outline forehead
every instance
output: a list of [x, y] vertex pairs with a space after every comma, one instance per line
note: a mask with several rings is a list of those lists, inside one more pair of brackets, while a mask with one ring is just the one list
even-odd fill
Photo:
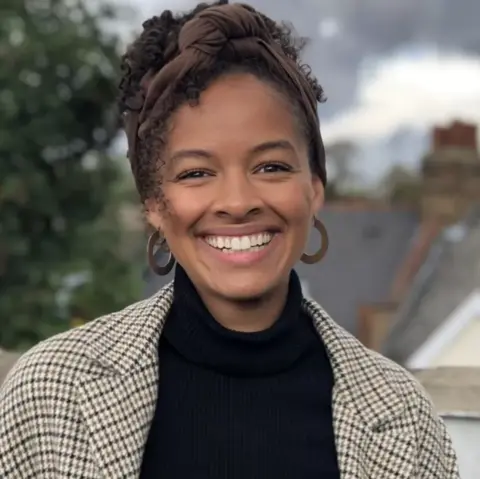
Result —
[[252, 75], [244, 74], [236, 74], [223, 77], [215, 82], [200, 95], [199, 103], [193, 106], [185, 104], [173, 115], [171, 128], [168, 141], [170, 149], [193, 147], [212, 148], [228, 144], [232, 146], [250, 145], [272, 140], [286, 139], [293, 140], [297, 135], [296, 122], [287, 98], [266, 82], [258, 79]]

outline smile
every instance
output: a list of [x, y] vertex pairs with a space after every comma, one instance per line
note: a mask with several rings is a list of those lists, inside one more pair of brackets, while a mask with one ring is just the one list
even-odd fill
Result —
[[250, 252], [254, 252], [259, 251], [266, 247], [270, 243], [274, 236], [274, 234], [269, 232], [260, 233], [246, 236], [209, 236], [205, 237], [205, 242], [212, 247], [225, 253]]

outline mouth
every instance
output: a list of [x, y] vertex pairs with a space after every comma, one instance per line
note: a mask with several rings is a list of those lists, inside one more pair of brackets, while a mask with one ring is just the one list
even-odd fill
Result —
[[269, 245], [275, 236], [275, 233], [266, 231], [255, 234], [238, 236], [213, 236], [211, 235], [204, 237], [204, 241], [211, 247], [225, 254], [246, 253], [252, 253], [261, 251]]

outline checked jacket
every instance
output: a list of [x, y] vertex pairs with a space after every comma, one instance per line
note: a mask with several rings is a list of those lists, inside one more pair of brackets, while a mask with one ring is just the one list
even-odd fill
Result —
[[[136, 478], [139, 474], [144, 449], [155, 408], [159, 367], [157, 350], [159, 339], [173, 299], [173, 287], [171, 283], [150, 298], [44, 341], [25, 354], [11, 371], [0, 391], [0, 479], [51, 479], [55, 478], [104, 479]], [[334, 373], [333, 417], [338, 459], [342, 479], [459, 479], [456, 456], [443, 422], [437, 416], [428, 397], [416, 380], [402, 368], [365, 347], [333, 321], [319, 305], [309, 300], [304, 300], [303, 307], [312, 320], [327, 349]]]

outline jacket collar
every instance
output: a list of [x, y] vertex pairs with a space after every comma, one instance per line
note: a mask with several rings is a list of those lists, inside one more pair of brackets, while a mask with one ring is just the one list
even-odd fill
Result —
[[[303, 305], [305, 312], [311, 317], [318, 332], [324, 343], [331, 362], [335, 380], [335, 388], [338, 400], [345, 400], [371, 429], [377, 429], [384, 423], [404, 410], [404, 402], [394, 386], [395, 383], [384, 368], [379, 366], [375, 353], [366, 349], [361, 343], [333, 321], [327, 313], [314, 301], [304, 300]], [[104, 323], [104, 327], [99, 329], [92, 341], [90, 350], [93, 358], [106, 369], [121, 375], [128, 375], [158, 361], [158, 343], [162, 330], [173, 300], [173, 281], [163, 288], [152, 297], [137, 303], [114, 315], [110, 321]], [[372, 389], [372, 383], [378, 386]]]
[[95, 329], [93, 336], [89, 342], [88, 351], [89, 356], [102, 367], [119, 375], [129, 375], [158, 360], [158, 342], [173, 301], [173, 281], [149, 298], [136, 303], [123, 310], [100, 319], [104, 323]]
[[337, 400], [343, 402], [357, 414], [370, 429], [374, 431], [379, 429], [387, 422], [404, 413], [405, 403], [397, 388], [394, 377], [395, 365], [390, 373], [384, 368], [385, 362], [379, 360], [381, 356], [363, 346], [358, 340], [332, 320], [332, 318], [315, 301], [305, 300], [304, 305], [305, 310], [312, 319], [316, 328], [326, 347], [331, 362], [335, 380], [335, 391], [337, 395]]

